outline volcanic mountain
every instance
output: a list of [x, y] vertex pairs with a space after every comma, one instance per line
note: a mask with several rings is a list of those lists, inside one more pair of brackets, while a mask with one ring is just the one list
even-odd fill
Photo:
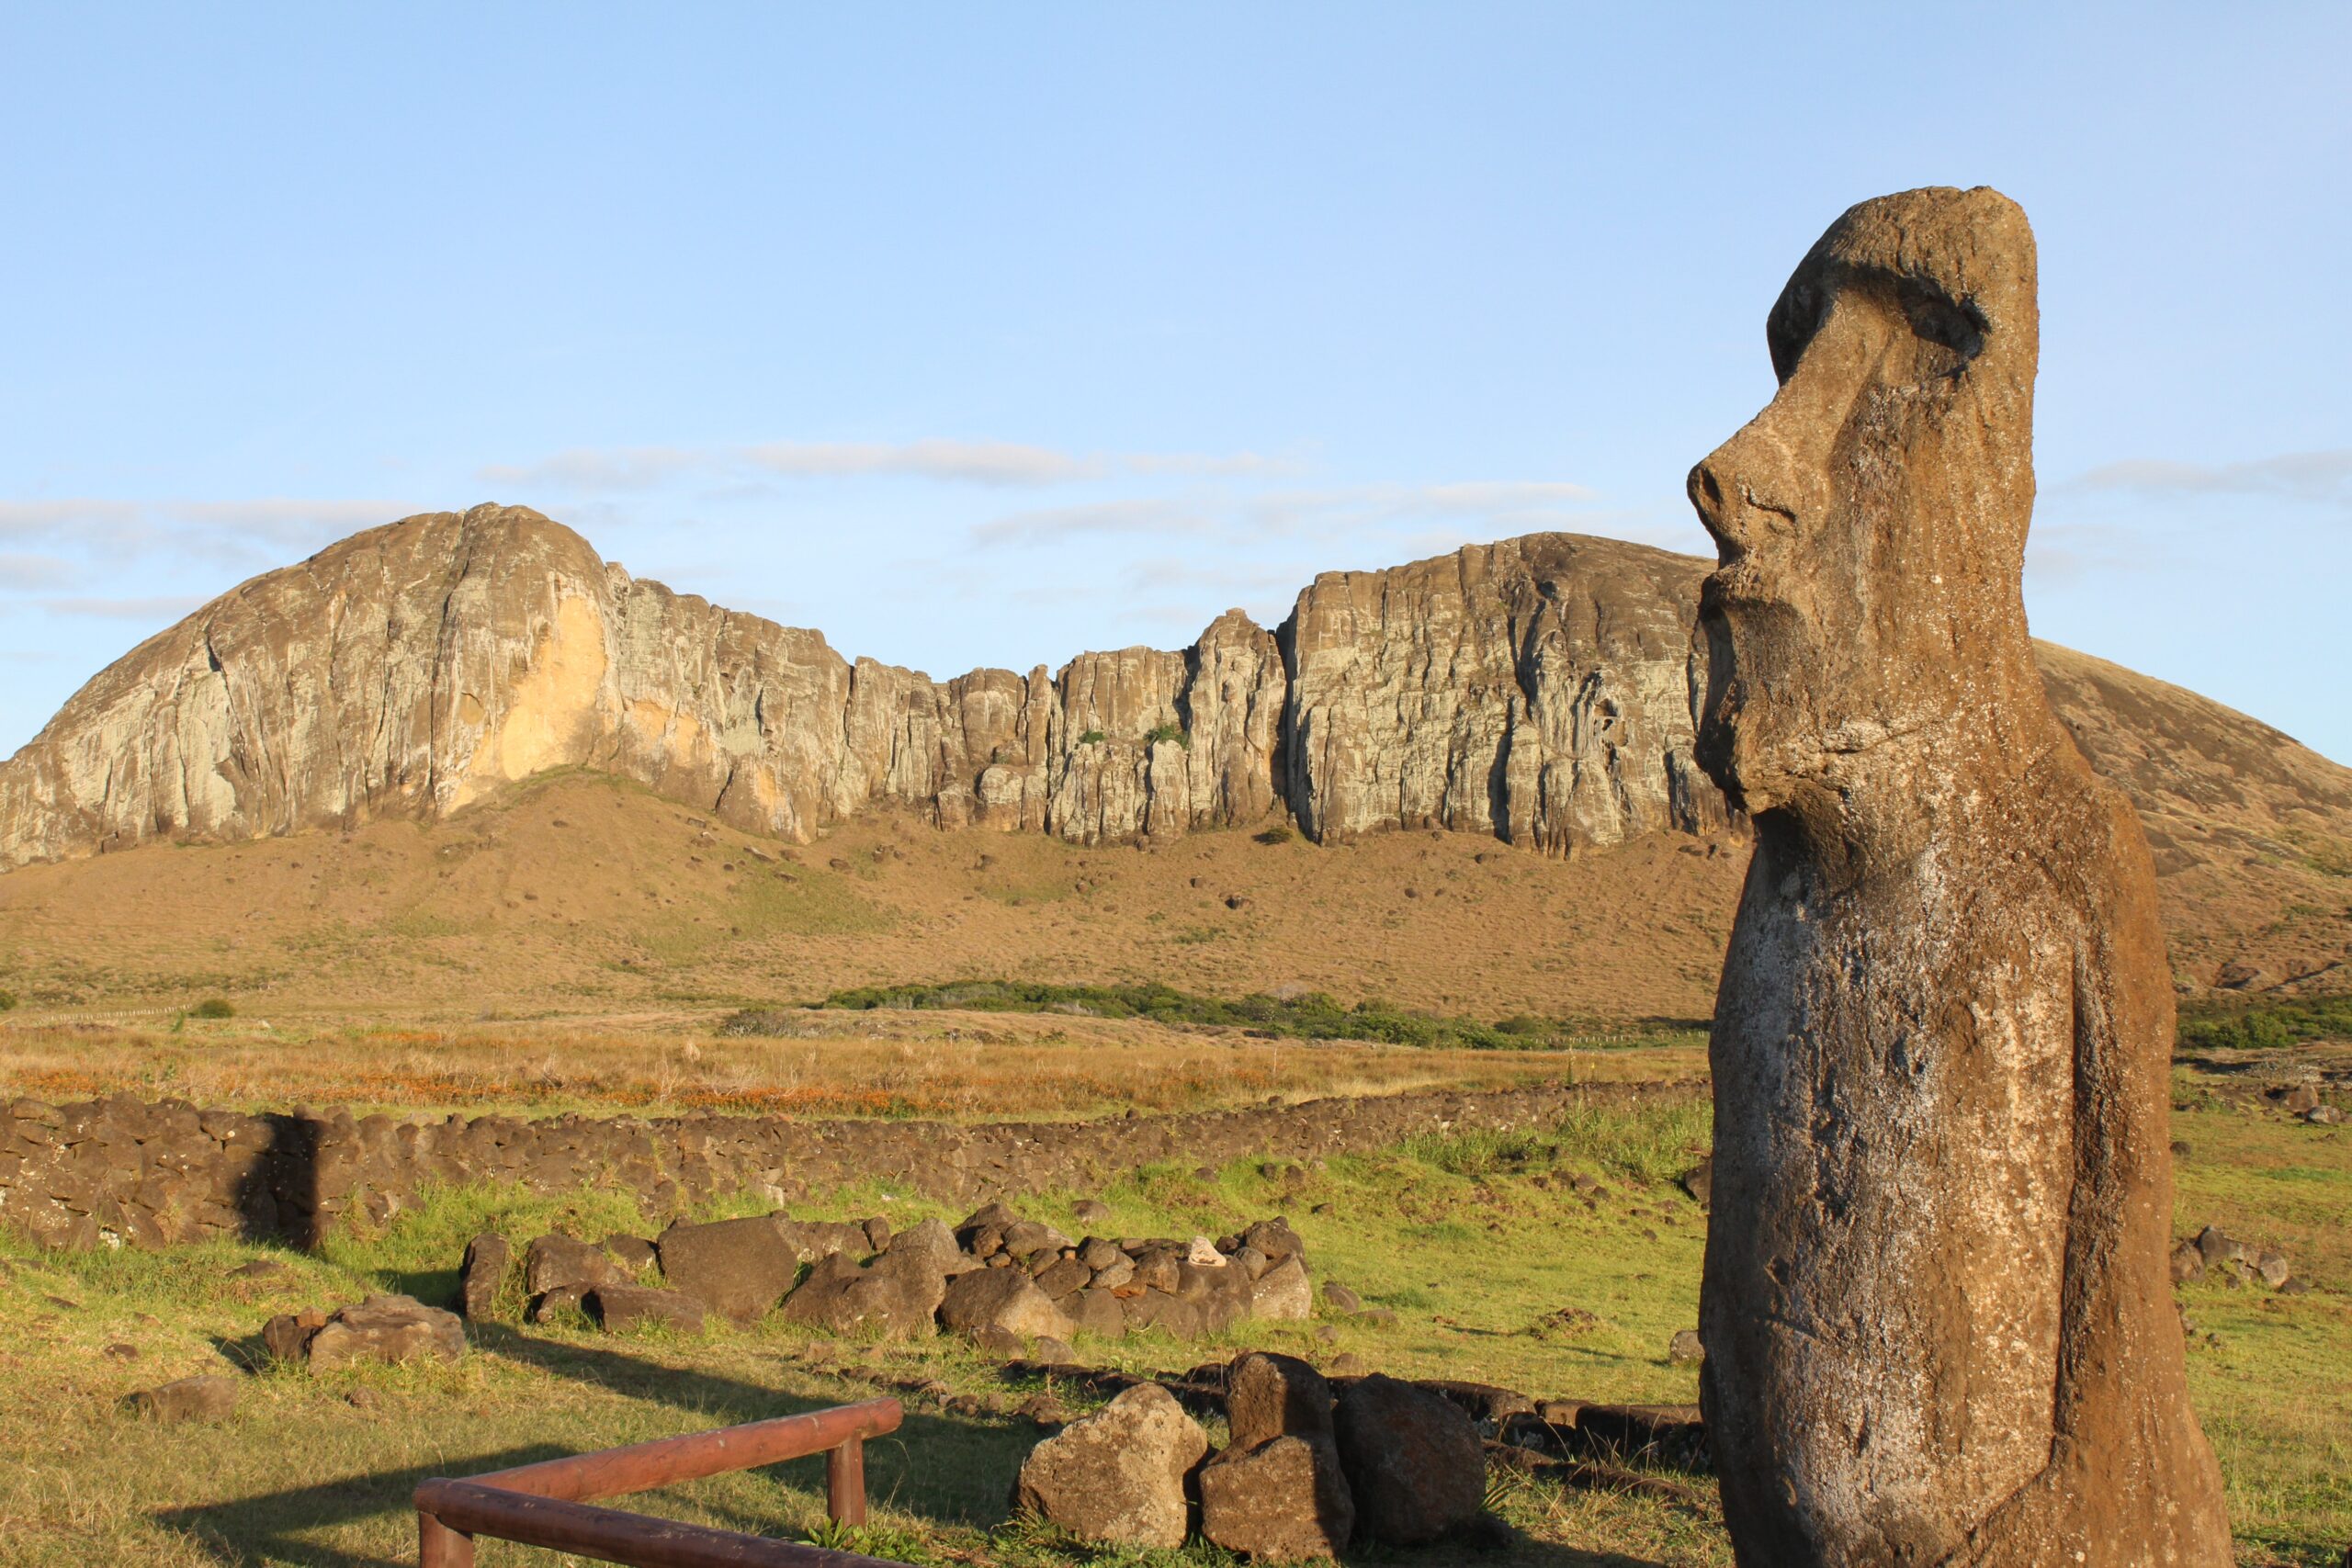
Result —
[[[482, 506], [390, 523], [232, 590], [101, 671], [0, 770], [0, 867], [66, 860], [153, 843], [234, 842], [397, 819], [435, 822], [554, 769], [612, 773], [745, 833], [805, 843], [861, 813], [916, 813], [936, 826], [1052, 835], [1069, 844], [1168, 843], [1194, 831], [1291, 819], [1310, 840], [1339, 845], [1385, 829], [1431, 829], [1485, 836], [1549, 857], [1576, 857], [1660, 835], [1711, 842], [1739, 826], [1692, 760], [1691, 694], [1704, 684], [1704, 646], [1690, 631], [1703, 560], [1607, 539], [1538, 534], [1379, 571], [1323, 574], [1272, 630], [1227, 611], [1188, 649], [1082, 653], [1057, 671], [978, 670], [948, 681], [834, 652], [819, 632], [785, 627], [633, 578], [571, 530], [528, 509]], [[2231, 962], [2264, 971], [2263, 984], [2324, 979], [2346, 957], [2346, 845], [2352, 842], [2352, 773], [2240, 713], [2117, 666], [2044, 643], [2039, 651], [2052, 701], [2094, 765], [2128, 790], [2148, 828], [2179, 937], [2207, 985]]]

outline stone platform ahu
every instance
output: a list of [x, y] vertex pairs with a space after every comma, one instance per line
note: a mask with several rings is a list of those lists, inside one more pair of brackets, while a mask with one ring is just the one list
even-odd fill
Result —
[[1702, 1303], [1703, 1399], [1736, 1553], [1742, 1564], [2225, 1564], [2231, 1553], [2216, 1465], [2189, 1410], [2165, 1264], [2172, 1196], [2166, 1111], [2174, 1003], [2148, 847], [2124, 797], [2095, 776], [2052, 713], [2031, 661], [2019, 578], [2034, 491], [2030, 411], [2038, 353], [2034, 240], [2016, 204], [1983, 188], [1916, 190], [1860, 204], [1836, 221], [1803, 261], [1769, 315], [1768, 340], [1781, 388], [1765, 411], [1691, 471], [1690, 495], [1721, 556], [1701, 599], [1708, 671], [1697, 737], [1700, 764], [1755, 821], [1758, 840], [1726, 958], [1712, 1042], [1716, 1155]]

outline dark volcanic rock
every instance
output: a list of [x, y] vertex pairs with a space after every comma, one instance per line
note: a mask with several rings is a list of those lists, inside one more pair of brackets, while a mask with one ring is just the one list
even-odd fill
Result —
[[462, 1315], [470, 1320], [487, 1319], [491, 1314], [512, 1262], [511, 1247], [503, 1237], [496, 1233], [482, 1233], [468, 1244], [459, 1269], [459, 1300]]
[[679, 1291], [655, 1289], [631, 1284], [614, 1283], [600, 1286], [588, 1292], [583, 1302], [589, 1314], [608, 1332], [622, 1332], [647, 1325], [662, 1325], [685, 1333], [700, 1333], [705, 1324], [704, 1305], [696, 1297]]
[[665, 1229], [656, 1245], [665, 1281], [697, 1297], [712, 1310], [741, 1323], [754, 1322], [780, 1302], [792, 1288], [801, 1261], [800, 1242], [771, 1214], [705, 1224], [677, 1223]]
[[207, 1374], [177, 1380], [128, 1395], [124, 1405], [132, 1412], [164, 1424], [194, 1420], [220, 1420], [233, 1413], [242, 1391], [240, 1379], [221, 1374]]
[[1337, 1444], [1361, 1525], [1373, 1539], [1390, 1546], [1425, 1545], [1471, 1524], [1484, 1512], [1485, 1453], [1471, 1418], [1442, 1396], [1376, 1373], [1348, 1385], [1339, 1395], [1336, 1411]]
[[1217, 1545], [1267, 1562], [1335, 1558], [1355, 1529], [1356, 1508], [1335, 1447], [1329, 1437], [1279, 1436], [1254, 1446], [1230, 1448], [1203, 1466], [1199, 1475], [1203, 1535]]

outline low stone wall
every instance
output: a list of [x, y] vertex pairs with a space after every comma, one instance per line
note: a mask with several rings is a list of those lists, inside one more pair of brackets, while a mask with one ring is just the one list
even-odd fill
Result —
[[379, 1224], [413, 1204], [428, 1186], [491, 1179], [555, 1193], [595, 1182], [641, 1193], [657, 1219], [706, 1198], [750, 1190], [780, 1204], [854, 1179], [878, 1179], [950, 1203], [1102, 1186], [1145, 1165], [1172, 1160], [1213, 1166], [1249, 1156], [1293, 1159], [1386, 1147], [1419, 1133], [1454, 1129], [1509, 1129], [1550, 1124], [1580, 1100], [1624, 1103], [1690, 1097], [1696, 1084], [1541, 1087], [1485, 1093], [1434, 1092], [1309, 1101], [1224, 1111], [1058, 1123], [961, 1123], [706, 1116], [673, 1119], [478, 1116], [405, 1120], [339, 1111], [252, 1114], [123, 1097], [61, 1106], [18, 1099], [0, 1123], [0, 1219], [51, 1247], [161, 1246], [222, 1235], [283, 1239], [308, 1247], [345, 1218]]

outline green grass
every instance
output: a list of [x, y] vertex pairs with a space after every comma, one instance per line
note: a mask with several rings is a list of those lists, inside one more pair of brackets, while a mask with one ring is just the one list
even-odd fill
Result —
[[[1350, 1007], [1319, 991], [1283, 998], [1258, 993], [1233, 999], [1204, 997], [1156, 983], [1080, 986], [998, 978], [861, 987], [835, 992], [803, 1010], [942, 1010], [1036, 1013], [1057, 1011], [1101, 1018], [1142, 1018], [1164, 1024], [1241, 1027], [1269, 1037], [1374, 1042], [1401, 1045], [1500, 1050], [1544, 1050], [1704, 1042], [1704, 1026], [1690, 1020], [1602, 1025], [1583, 1021], [1517, 1015], [1490, 1024], [1470, 1018], [1430, 1014], [1369, 998]], [[791, 1033], [797, 1026], [788, 1010], [751, 1009], [733, 1014], [719, 1025], [722, 1034]], [[1190, 932], [1179, 932], [1179, 942], [1194, 940]]]
[[2182, 1047], [2197, 1049], [2275, 1050], [2327, 1039], [2352, 1039], [2352, 995], [2300, 998], [2249, 998], [2240, 1001], [2211, 1001], [2181, 1010], [2177, 1037]]
[[[324, 1376], [266, 1367], [247, 1380], [241, 1413], [221, 1427], [155, 1427], [121, 1415], [120, 1394], [173, 1376], [258, 1364], [256, 1332], [269, 1314], [398, 1288], [446, 1298], [466, 1238], [494, 1227], [519, 1244], [558, 1224], [584, 1236], [655, 1231], [634, 1194], [607, 1188], [556, 1196], [478, 1185], [440, 1190], [373, 1231], [341, 1231], [312, 1257], [231, 1243], [142, 1253], [44, 1254], [0, 1238], [0, 1436], [18, 1462], [0, 1469], [1, 1561], [39, 1564], [390, 1563], [413, 1560], [407, 1495], [416, 1481], [850, 1400], [937, 1379], [964, 1407], [909, 1394], [906, 1429], [868, 1450], [876, 1517], [863, 1534], [829, 1530], [814, 1461], [651, 1493], [628, 1506], [724, 1527], [844, 1544], [902, 1562], [1050, 1568], [1081, 1562], [1210, 1568], [1228, 1561], [1198, 1542], [1178, 1554], [1096, 1554], [1006, 1512], [1006, 1485], [1036, 1432], [1008, 1411], [1029, 1393], [956, 1342], [832, 1344], [774, 1321], [694, 1337], [605, 1337], [581, 1321], [526, 1329], [509, 1316], [474, 1329], [474, 1353], [457, 1368], [362, 1369]], [[1361, 1156], [1148, 1167], [1107, 1190], [1022, 1200], [1020, 1209], [1075, 1234], [1216, 1235], [1265, 1213], [1284, 1213], [1306, 1241], [1317, 1282], [1343, 1282], [1399, 1320], [1385, 1327], [1321, 1312], [1316, 1324], [1245, 1323], [1205, 1343], [1148, 1336], [1080, 1343], [1083, 1359], [1137, 1371], [1176, 1370], [1256, 1346], [1323, 1359], [1349, 1350], [1387, 1372], [1498, 1382], [1538, 1396], [1684, 1403], [1695, 1395], [1695, 1372], [1666, 1359], [1671, 1334], [1694, 1324], [1705, 1218], [1672, 1183], [1709, 1138], [1703, 1102], [1584, 1110], [1532, 1132], [1432, 1134]], [[2334, 1565], [2352, 1530], [2352, 1138], [2218, 1098], [2174, 1118], [2182, 1142], [2177, 1232], [2215, 1223], [2253, 1243], [2281, 1247], [2319, 1288], [2299, 1298], [2209, 1281], [2187, 1288], [2192, 1396], [2223, 1464], [2243, 1564]], [[1729, 1557], [1715, 1511], [1498, 1473], [1493, 1502], [1520, 1539], [1480, 1561], [1502, 1567], [1725, 1563]], [[794, 1209], [807, 1218], [961, 1216], [950, 1207], [869, 1183]], [[232, 1267], [266, 1256], [285, 1265], [276, 1279], [229, 1279]], [[1072, 1208], [1098, 1197], [1113, 1218], [1082, 1228]], [[745, 1197], [707, 1206], [707, 1217], [763, 1207]], [[117, 1341], [140, 1348], [128, 1365], [97, 1354]], [[499, 1550], [487, 1562], [550, 1561]]]
[[[458, 1368], [362, 1369], [323, 1376], [261, 1366], [257, 1330], [270, 1314], [396, 1288], [447, 1300], [465, 1239], [490, 1227], [519, 1243], [556, 1224], [594, 1239], [610, 1230], [653, 1233], [631, 1194], [605, 1190], [554, 1197], [489, 1186], [440, 1190], [372, 1233], [340, 1232], [314, 1257], [225, 1243], [154, 1254], [41, 1255], [0, 1242], [0, 1350], [21, 1371], [0, 1388], [0, 1438], [26, 1461], [0, 1472], [0, 1513], [13, 1527], [0, 1560], [35, 1563], [401, 1562], [414, 1551], [406, 1494], [421, 1480], [874, 1395], [876, 1376], [910, 1384], [934, 1379], [984, 1407], [959, 1414], [910, 1395], [906, 1429], [868, 1450], [876, 1518], [853, 1543], [907, 1562], [1225, 1564], [1231, 1560], [1198, 1543], [1180, 1553], [1103, 1555], [1005, 1513], [1007, 1487], [1036, 1430], [1003, 1412], [1029, 1395], [956, 1341], [830, 1346], [775, 1321], [691, 1337], [607, 1338], [580, 1321], [526, 1329], [510, 1319], [475, 1327], [473, 1354]], [[1463, 1175], [1479, 1165], [1435, 1143], [1314, 1166], [1245, 1160], [1211, 1172], [1156, 1167], [1102, 1194], [1054, 1194], [1019, 1206], [1078, 1234], [1072, 1205], [1083, 1195], [1110, 1202], [1112, 1234], [1222, 1234], [1267, 1213], [1286, 1213], [1307, 1241], [1317, 1271], [1411, 1314], [1398, 1325], [1245, 1323], [1211, 1341], [1182, 1343], [1157, 1334], [1080, 1345], [1089, 1359], [1138, 1371], [1178, 1370], [1258, 1345], [1321, 1358], [1346, 1349], [1400, 1374], [1484, 1376], [1552, 1394], [1689, 1399], [1693, 1377], [1663, 1358], [1667, 1337], [1693, 1321], [1701, 1220], [1679, 1192], [1630, 1189], [1595, 1213], [1554, 1178], [1569, 1168], [1615, 1169], [1575, 1135], [1544, 1139], [1509, 1174]], [[1651, 1562], [1715, 1565], [1727, 1559], [1707, 1523], [1646, 1505], [1599, 1507], [1550, 1483], [1524, 1483], [1497, 1500], [1533, 1538], [1487, 1559], [1500, 1567], [1585, 1562], [1573, 1552], [1643, 1547]], [[649, 1494], [631, 1506], [731, 1528], [825, 1540], [820, 1468], [813, 1461]], [[119, 1413], [120, 1394], [174, 1375], [254, 1366], [239, 1414], [221, 1427], [155, 1427]], [[960, 1218], [944, 1206], [867, 1185], [795, 1210], [809, 1217]], [[1608, 1325], [1569, 1344], [1540, 1323], [1571, 1300], [1591, 1303]], [[257, 1256], [281, 1260], [287, 1273], [266, 1280], [228, 1280], [231, 1269]], [[115, 1340], [141, 1346], [129, 1366], [95, 1354]], [[1688, 1123], [1633, 1134], [1634, 1145], [1685, 1135]]]

